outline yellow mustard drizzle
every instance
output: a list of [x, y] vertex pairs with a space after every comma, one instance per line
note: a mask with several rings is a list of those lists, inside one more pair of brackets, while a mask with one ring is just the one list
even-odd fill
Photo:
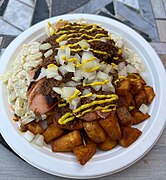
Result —
[[78, 90], [76, 90], [73, 95], [69, 97], [68, 102], [71, 103], [72, 99], [77, 98], [80, 93], [80, 91]]
[[57, 43], [59, 43], [68, 37], [66, 36], [68, 35], [64, 34], [57, 39], [56, 40]]
[[131, 81], [136, 81], [141, 78], [137, 75], [133, 73], [128, 74], [131, 75], [135, 77], [135, 79], [131, 79]]
[[88, 84], [83, 84], [83, 86], [94, 86], [103, 85], [109, 82], [109, 80], [105, 80], [101, 82], [95, 82]]
[[129, 111], [131, 111], [136, 108], [133, 106], [129, 106]]
[[77, 113], [82, 110], [85, 109], [86, 109], [92, 106], [99, 104], [103, 104], [109, 102], [111, 102], [118, 99], [118, 96], [114, 94], [111, 95], [113, 96], [109, 99], [100, 100], [96, 100], [90, 103], [83, 105], [82, 105], [78, 108], [74, 110], [73, 109], [73, 113]]
[[[75, 116], [71, 116], [73, 117], [70, 117], [60, 121], [58, 121], [60, 125], [61, 124], [65, 124], [75, 119]], [[60, 124], [60, 122], [61, 122], [61, 123]]]
[[59, 103], [58, 102], [58, 107], [62, 107], [67, 105], [67, 103], [61, 103], [63, 104]]
[[[80, 31], [93, 32], [95, 30], [104, 30], [102, 28], [92, 27], [92, 28], [88, 30], [84, 29], [82, 29], [76, 30], [78, 29], [74, 30], [64, 30], [57, 32], [57, 30], [56, 30], [50, 34], [50, 36], [54, 34], [60, 35], [63, 34], [70, 32], [77, 32], [75, 31], [82, 32]], [[55, 28], [54, 27], [54, 29], [55, 29]]]
[[67, 40], [68, 41], [73, 40], [77, 39], [75, 40], [80, 40], [84, 37], [86, 37], [94, 39], [98, 37], [99, 36], [104, 36], [105, 38], [106, 34], [97, 34], [94, 36], [89, 35], [85, 34], [83, 34], [79, 37], [73, 37], [72, 39], [72, 37]]
[[[96, 100], [90, 103], [82, 105], [78, 108], [72, 111], [72, 112], [73, 113], [69, 112], [65, 114], [58, 120], [59, 124], [66, 124], [66, 123], [71, 121], [75, 119], [75, 117], [80, 117], [84, 114], [88, 112], [89, 112], [101, 109], [101, 110], [105, 110], [112, 106], [116, 106], [114, 104], [108, 105], [104, 107], [99, 107], [99, 106], [94, 109], [92, 109], [90, 107], [94, 106], [95, 105], [107, 103], [111, 102], [118, 99], [118, 96], [115, 94], [111, 94], [111, 96], [110, 94], [111, 98], [102, 100]], [[82, 114], [77, 114], [76, 116], [76, 113], [80, 112], [81, 110], [82, 112], [80, 113]], [[116, 109], [114, 108], [109, 110], [109, 111], [114, 110], [112, 109]], [[89, 108], [90, 108], [91, 109], [87, 109]], [[82, 111], [82, 109], [83, 110], [85, 111]]]
[[80, 98], [83, 98], [90, 97], [94, 94], [90, 93], [85, 95], [80, 96]]
[[88, 68], [83, 68], [84, 71], [89, 72], [93, 72], [99, 69], [100, 67], [101, 66], [97, 66], [95, 67], [90, 69]]
[[71, 116], [74, 116], [72, 115], [74, 114], [69, 112], [65, 114], [58, 120], [59, 124], [63, 124], [64, 121]]
[[92, 57], [92, 58], [87, 59], [82, 62], [80, 65], [79, 61], [75, 66], [77, 67], [81, 67], [87, 63], [88, 62], [90, 62], [96, 59], [96, 57]]

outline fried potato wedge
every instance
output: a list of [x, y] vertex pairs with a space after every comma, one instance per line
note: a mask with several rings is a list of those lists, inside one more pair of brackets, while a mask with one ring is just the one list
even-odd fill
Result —
[[150, 104], [151, 104], [155, 96], [155, 94], [153, 88], [149, 86], [144, 86], [144, 90], [146, 95], [147, 103]]
[[47, 144], [48, 143], [62, 135], [64, 131], [58, 127], [54, 124], [50, 124], [52, 125], [49, 125], [46, 129], [43, 134], [44, 138], [44, 140]]
[[124, 106], [128, 109], [132, 102], [133, 98], [132, 94], [129, 92], [124, 96], [120, 96], [118, 101], [118, 105], [120, 106]]
[[144, 90], [140, 90], [142, 91], [139, 91], [139, 93], [135, 95], [134, 99], [135, 101], [136, 108], [139, 109], [139, 108], [142, 104], [146, 104], [146, 95]]
[[146, 83], [141, 77], [139, 74], [131, 74], [127, 76], [128, 80], [129, 78], [131, 82], [130, 85], [130, 91], [133, 93], [131, 94], [136, 94], [141, 90], [142, 90], [144, 85], [146, 85]]
[[100, 118], [100, 117], [95, 111], [93, 112], [89, 112], [80, 117], [80, 119], [87, 121], [92, 121], [96, 120]]
[[98, 146], [101, 150], [106, 151], [113, 149], [117, 144], [118, 144], [116, 140], [111, 140], [109, 136], [107, 136], [105, 141], [103, 143], [99, 143]]
[[44, 131], [43, 127], [40, 125], [40, 123], [34, 121], [26, 125], [29, 131], [30, 131], [34, 134], [36, 135], [37, 134], [42, 134]]
[[121, 81], [119, 85], [118, 86], [117, 88], [116, 86], [116, 93], [119, 95], [123, 96], [127, 94], [129, 92], [130, 88], [130, 80], [128, 79], [124, 79], [126, 80]]
[[82, 139], [80, 131], [76, 130], [71, 132], [70, 132], [60, 137], [52, 142], [52, 151], [55, 152], [69, 152], [73, 151], [73, 148], [77, 146], [82, 145]]
[[150, 117], [150, 115], [146, 113], [147, 114], [144, 114], [140, 111], [135, 109], [130, 112], [133, 118], [133, 125], [136, 125], [142, 122]]
[[128, 147], [138, 139], [138, 138], [142, 133], [141, 131], [136, 128], [128, 127], [121, 127], [122, 134], [122, 138], [119, 142], [119, 146], [120, 145], [124, 147]]
[[47, 116], [46, 121], [47, 119], [47, 124], [50, 125], [54, 123], [54, 116], [53, 115], [51, 116]]
[[116, 140], [120, 140], [121, 138], [122, 137], [120, 128], [117, 117], [115, 113], [116, 112], [112, 112], [107, 118], [99, 120], [99, 122], [102, 127], [108, 135], [109, 136], [111, 140], [115, 141]]
[[125, 126], [132, 125], [133, 121], [133, 118], [129, 112], [124, 106], [120, 106], [119, 108], [118, 106], [116, 113], [117, 111], [117, 115], [119, 119], [120, 124], [123, 126]]
[[100, 125], [98, 121], [92, 121], [90, 122], [83, 122], [83, 126], [85, 130], [85, 131], [90, 139], [94, 142], [96, 143], [100, 143], [105, 141], [106, 139], [106, 134], [105, 132]]
[[74, 154], [76, 155], [77, 159], [80, 163], [82, 165], [86, 164], [92, 157], [96, 152], [96, 144], [93, 143], [92, 145], [92, 143], [90, 144], [78, 146], [73, 149]]

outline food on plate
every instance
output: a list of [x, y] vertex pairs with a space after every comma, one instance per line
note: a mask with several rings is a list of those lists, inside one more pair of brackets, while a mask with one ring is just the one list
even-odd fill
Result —
[[109, 33], [108, 31], [99, 25], [80, 20], [75, 22], [71, 22], [64, 20], [59, 20], [55, 25], [48, 22], [45, 30], [48, 37], [41, 42], [32, 42], [25, 44], [16, 58], [13, 62], [10, 69], [1, 79], [7, 86], [9, 96], [9, 107], [13, 113], [13, 119], [20, 127], [20, 131], [22, 131], [26, 140], [36, 145], [50, 147], [50, 143], [53, 152], [73, 152], [81, 165], [86, 164], [93, 156], [96, 152], [97, 148], [104, 151], [110, 150], [119, 145], [123, 147], [128, 147], [138, 139], [142, 132], [134, 126], [142, 122], [150, 117], [148, 113], [150, 105], [155, 97], [155, 93], [152, 86], [147, 85], [144, 74], [145, 68], [138, 55], [132, 50], [126, 47], [125, 41], [121, 35]]

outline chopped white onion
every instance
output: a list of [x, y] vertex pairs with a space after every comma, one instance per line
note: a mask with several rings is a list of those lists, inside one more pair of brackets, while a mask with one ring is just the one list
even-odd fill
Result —
[[43, 78], [46, 77], [46, 69], [45, 68], [41, 68], [41, 71], [38, 77], [35, 81], [38, 81]]
[[53, 87], [53, 91], [57, 92], [56, 93], [61, 95], [62, 93], [62, 88], [57, 87]]
[[70, 104], [69, 107], [71, 110], [75, 110], [76, 109], [79, 102], [80, 102], [80, 98], [74, 98]]
[[143, 104], [142, 104], [139, 109], [139, 111], [140, 111], [144, 114], [148, 113], [149, 107], [147, 105]]
[[82, 93], [82, 95], [85, 95], [91, 93], [90, 89], [88, 88], [86, 89], [84, 89]]
[[62, 76], [58, 75], [53, 78], [55, 79], [57, 80], [60, 81], [62, 80]]
[[125, 62], [122, 62], [118, 64], [118, 69], [119, 71], [123, 69], [125, 66]]
[[68, 41], [61, 41], [59, 44], [59, 46], [65, 45], [67, 42]]
[[126, 67], [127, 72], [130, 73], [137, 73], [137, 71], [133, 66], [128, 64]]
[[61, 58], [66, 56], [65, 50], [61, 49], [58, 48], [58, 53], [57, 54], [59, 63], [62, 65], [64, 64], [64, 60]]
[[30, 142], [34, 139], [35, 135], [31, 132], [29, 130], [24, 133], [24, 138], [29, 142]]
[[75, 87], [79, 84], [77, 82], [71, 81], [67, 81], [69, 82], [65, 83], [65, 86], [71, 87]]
[[90, 52], [83, 52], [81, 62], [83, 62], [83, 61], [93, 57], [95, 56]]
[[100, 85], [96, 86], [91, 87], [97, 91], [99, 91], [102, 86]]
[[87, 41], [83, 39], [84, 40], [79, 41], [78, 44], [79, 44], [81, 48], [83, 48], [84, 51], [89, 51], [90, 47], [90, 45], [91, 44], [87, 43]]
[[127, 71], [125, 66], [123, 69], [118, 72], [118, 76], [127, 76]]
[[61, 66], [60, 65], [59, 70], [62, 74], [63, 76], [67, 73], [66, 66]]
[[68, 60], [70, 57], [70, 48], [67, 46], [66, 45], [65, 51], [65, 55]]
[[106, 92], [110, 92], [110, 87], [106, 84], [105, 83], [102, 87], [102, 91]]
[[108, 63], [104, 70], [105, 74], [106, 72], [108, 74], [111, 70], [112, 68], [113, 67], [109, 64]]
[[106, 69], [107, 64], [101, 64], [100, 62], [100, 68], [99, 69], [100, 71], [104, 71], [105, 67]]
[[108, 73], [105, 73], [100, 71], [97, 73], [97, 77], [102, 80], [106, 80], [108, 77]]
[[69, 72], [75, 72], [75, 68], [72, 62], [69, 62], [65, 67], [66, 71]]
[[37, 134], [32, 142], [33, 143], [37, 145], [38, 146], [42, 147], [44, 144], [44, 137], [42, 135], [38, 134]]

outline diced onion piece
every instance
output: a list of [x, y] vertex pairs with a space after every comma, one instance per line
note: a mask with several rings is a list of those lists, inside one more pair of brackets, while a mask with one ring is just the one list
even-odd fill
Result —
[[106, 80], [108, 77], [108, 73], [105, 73], [100, 71], [97, 73], [97, 77], [102, 80]]
[[118, 76], [127, 76], [127, 71], [125, 66], [121, 71], [118, 72]]
[[111, 70], [112, 68], [113, 67], [109, 64], [108, 63], [104, 70], [105, 74], [106, 72], [108, 74]]
[[137, 71], [132, 65], [128, 64], [126, 67], [127, 72], [130, 73], [137, 73]]
[[106, 92], [110, 92], [110, 87], [106, 84], [102, 86], [102, 91]]
[[59, 70], [62, 74], [64, 76], [67, 72], [66, 68], [64, 67], [66, 66], [61, 66], [60, 65]]
[[147, 105], [143, 104], [142, 104], [139, 109], [139, 111], [140, 111], [144, 114], [148, 113], [149, 107]]
[[48, 49], [48, 51], [44, 53], [44, 57], [46, 58], [52, 55], [53, 51], [51, 48], [49, 51]]
[[100, 71], [104, 71], [105, 67], [106, 69], [107, 64], [104, 64], [100, 63], [100, 68], [99, 69]]
[[69, 59], [70, 57], [70, 49], [67, 45], [65, 49], [66, 58]]
[[59, 46], [65, 45], [67, 42], [68, 41], [61, 41], [59, 44]]
[[63, 86], [62, 91], [61, 97], [66, 100], [68, 100], [70, 96], [72, 96], [75, 92], [77, 89], [74, 87], [64, 87]]
[[96, 99], [96, 94], [94, 94], [90, 97], [92, 100]]
[[32, 142], [33, 143], [37, 145], [38, 146], [42, 147], [44, 144], [44, 137], [42, 135], [38, 134], [37, 134]]
[[59, 81], [62, 80], [62, 76], [58, 75], [53, 78]]
[[100, 39], [101, 42], [106, 42], [107, 38], [106, 40], [106, 37], [103, 37], [101, 38]]
[[48, 68], [47, 67], [46, 72], [47, 78], [53, 78], [59, 75], [58, 72], [58, 67], [56, 65], [52, 64], [51, 64], [47, 66]]
[[25, 132], [24, 137], [28, 142], [30, 142], [34, 139], [35, 135], [31, 132], [29, 130]]
[[43, 78], [46, 77], [46, 69], [45, 68], [41, 68], [41, 71], [39, 76], [38, 77], [35, 81], [38, 81]]
[[81, 59], [81, 58], [77, 52], [73, 57], [76, 58], [80, 63]]
[[45, 44], [41, 44], [39, 48], [41, 50], [47, 50], [51, 48], [51, 44], [49, 43], [43, 43]]
[[76, 109], [79, 102], [80, 102], [80, 98], [76, 98], [72, 99], [72, 100], [69, 106], [69, 107], [71, 110], [75, 110]]
[[72, 62], [69, 62], [65, 67], [66, 71], [69, 72], [75, 72], [75, 68]]
[[62, 65], [64, 64], [64, 61], [62, 57], [66, 56], [65, 50], [61, 49], [58, 48], [58, 53], [57, 54], [59, 63]]
[[123, 69], [125, 66], [125, 62], [122, 62], [118, 64], [118, 69], [119, 71]]
[[87, 42], [87, 41], [83, 39], [84, 40], [79, 41], [78, 43], [83, 50], [88, 51], [89, 51], [90, 46]]
[[62, 88], [57, 87], [53, 87], [53, 91], [57, 92], [56, 93], [61, 95], [62, 93]]
[[96, 86], [93, 86], [91, 87], [97, 91], [99, 91], [102, 86], [100, 85]]
[[82, 95], [85, 95], [91, 93], [90, 89], [86, 88], [88, 89], [84, 89], [82, 93]]
[[83, 52], [81, 62], [83, 62], [83, 61], [91, 58], [95, 56], [90, 52]]
[[72, 81], [68, 81], [65, 85], [66, 86], [71, 87], [75, 87], [79, 84], [76, 82]]

